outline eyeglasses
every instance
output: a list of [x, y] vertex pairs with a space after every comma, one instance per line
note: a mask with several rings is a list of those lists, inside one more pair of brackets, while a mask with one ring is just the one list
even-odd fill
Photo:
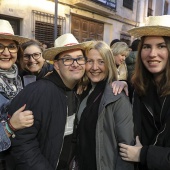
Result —
[[86, 58], [84, 57], [81, 57], [77, 58], [60, 58], [56, 60], [62, 60], [62, 61], [65, 66], [69, 66], [73, 64], [75, 60], [77, 63], [77, 64], [82, 65], [84, 65], [86, 62]]
[[23, 60], [27, 61], [30, 60], [31, 56], [34, 60], [38, 60], [41, 56], [41, 53], [36, 52], [38, 53], [28, 54], [24, 54], [23, 56]]
[[15, 44], [11, 44], [7, 46], [5, 46], [2, 44], [0, 44], [0, 53], [3, 53], [6, 47], [10, 53], [14, 53], [18, 52], [18, 46]]

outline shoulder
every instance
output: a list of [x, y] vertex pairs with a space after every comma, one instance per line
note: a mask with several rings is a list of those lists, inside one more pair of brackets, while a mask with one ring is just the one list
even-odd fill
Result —
[[109, 102], [113, 102], [119, 100], [120, 102], [123, 101], [121, 102], [128, 101], [129, 101], [128, 95], [127, 97], [124, 92], [119, 93], [121, 94], [115, 95], [113, 94], [113, 90], [111, 86], [111, 84], [107, 83], [105, 88], [104, 93], [103, 95], [106, 101]]

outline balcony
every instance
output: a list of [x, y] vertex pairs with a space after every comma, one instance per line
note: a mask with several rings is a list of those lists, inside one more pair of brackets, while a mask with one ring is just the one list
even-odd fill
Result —
[[80, 7], [86, 9], [87, 9], [91, 12], [93, 12], [101, 14], [107, 16], [113, 15], [115, 14], [115, 10], [103, 5], [92, 1], [86, 0], [72, 0], [72, 4], [78, 7]]

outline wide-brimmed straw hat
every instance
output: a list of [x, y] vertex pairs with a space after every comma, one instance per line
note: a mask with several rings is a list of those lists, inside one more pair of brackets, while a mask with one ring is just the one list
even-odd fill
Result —
[[131, 35], [137, 38], [144, 36], [170, 36], [170, 15], [164, 15], [162, 16], [149, 16], [147, 19], [145, 26], [141, 26], [141, 27], [134, 28], [128, 31]]
[[30, 40], [29, 38], [28, 40], [28, 38], [16, 35], [14, 35], [14, 32], [12, 27], [10, 23], [6, 20], [0, 19], [0, 39], [5, 39], [14, 40], [18, 42], [20, 44], [21, 44]]
[[54, 47], [48, 49], [43, 52], [43, 57], [48, 60], [54, 60], [55, 56], [60, 53], [63, 52], [74, 49], [80, 49], [84, 50], [86, 47], [88, 43], [89, 42], [79, 43], [77, 40], [73, 35], [74, 34], [69, 33], [65, 33], [67, 34], [64, 34], [59, 37], [55, 40]]

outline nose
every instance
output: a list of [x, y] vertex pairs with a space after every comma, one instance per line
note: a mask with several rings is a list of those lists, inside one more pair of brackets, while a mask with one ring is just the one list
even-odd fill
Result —
[[122, 56], [122, 60], [125, 61], [126, 56]]
[[10, 53], [7, 47], [5, 47], [4, 51], [1, 53], [4, 55], [10, 55]]
[[77, 62], [76, 58], [75, 61], [74, 59], [72, 65], [77, 66], [79, 65]]
[[98, 63], [95, 61], [92, 66], [93, 71], [94, 70], [97, 70], [98, 68]]
[[150, 57], [155, 57], [157, 53], [156, 50], [156, 48], [152, 47], [150, 53]]
[[29, 60], [30, 61], [35, 61], [35, 60], [31, 54]]

